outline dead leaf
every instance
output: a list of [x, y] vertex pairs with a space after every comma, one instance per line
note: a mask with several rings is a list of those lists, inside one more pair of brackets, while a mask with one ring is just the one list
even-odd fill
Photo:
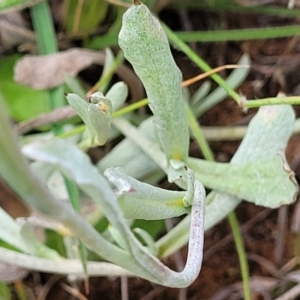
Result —
[[[16, 82], [38, 89], [46, 89], [53, 88], [64, 83], [66, 73], [67, 75], [75, 76], [82, 70], [93, 64], [103, 65], [105, 60], [105, 56], [104, 52], [90, 50], [77, 48], [74, 48], [66, 51], [44, 56], [38, 56], [28, 55], [19, 60], [15, 67], [14, 73], [14, 78]], [[136, 100], [140, 99], [144, 96], [141, 82], [131, 69], [123, 65], [121, 65], [116, 72], [117, 74], [128, 86], [133, 99]]]
[[82, 70], [94, 63], [103, 65], [105, 57], [104, 52], [96, 52], [88, 50], [76, 49], [77, 48], [45, 56], [39, 56], [27, 55], [18, 62], [15, 67], [15, 80], [19, 83], [30, 86], [36, 89], [44, 89], [56, 87], [64, 82], [65, 73], [74, 76], [76, 75]]

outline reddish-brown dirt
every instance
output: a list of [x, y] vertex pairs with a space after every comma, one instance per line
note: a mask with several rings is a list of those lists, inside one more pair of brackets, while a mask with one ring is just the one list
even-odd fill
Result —
[[[205, 60], [213, 67], [223, 64], [235, 63], [243, 52], [251, 54], [252, 66], [249, 76], [238, 90], [243, 93], [249, 98], [255, 98], [275, 96], [280, 90], [290, 95], [299, 95], [299, 88], [300, 44], [298, 38], [284, 38], [271, 40], [219, 43], [209, 43], [192, 45]], [[137, 278], [128, 280], [128, 287], [129, 299], [155, 299], [159, 300], [172, 299], [243, 299], [241, 291], [241, 276], [238, 258], [229, 223], [225, 220], [205, 234], [205, 243], [203, 267], [197, 280], [187, 290], [172, 289], [158, 286]], [[284, 276], [284, 272], [279, 273], [280, 268], [299, 255], [299, 240], [297, 243], [297, 234], [291, 231], [291, 225], [294, 217], [296, 204], [279, 210], [271, 210], [243, 202], [236, 210], [237, 217], [243, 232], [243, 236], [249, 264], [251, 280], [258, 277], [261, 284], [270, 285], [271, 279], [275, 281], [279, 275]], [[251, 110], [245, 115], [232, 99], [226, 99], [203, 115], [200, 120], [202, 125], [230, 125], [240, 123], [246, 124], [255, 110]], [[297, 20], [267, 16], [232, 13], [222, 15], [223, 28], [240, 28], [294, 24]], [[89, 282], [90, 292], [86, 297], [91, 300], [114, 300], [121, 299], [121, 284], [120, 278], [91, 278]], [[205, 30], [205, 20], [222, 18], [217, 13], [206, 11], [193, 11], [188, 13], [188, 20], [193, 30]], [[238, 147], [238, 142], [216, 142], [210, 144], [217, 159], [228, 162]], [[300, 138], [296, 134], [291, 140], [287, 149], [287, 157], [297, 176], [300, 174], [299, 160]], [[199, 73], [199, 70], [180, 53], [174, 51], [175, 57], [186, 79]], [[56, 282], [50, 290], [46, 298], [50, 300], [71, 299], [72, 297], [60, 286], [66, 279], [61, 279]], [[39, 277], [39, 287], [43, 286], [55, 275], [37, 274], [31, 274], [24, 282], [33, 295], [38, 290], [33, 279]], [[165, 10], [160, 16], [173, 28], [182, 30], [182, 26], [173, 20], [181, 20], [177, 12]], [[14, 197], [5, 187], [0, 187], [0, 203], [9, 201]], [[272, 295], [262, 292], [254, 292], [251, 299], [275, 299], [276, 291]], [[18, 213], [16, 208], [9, 207], [11, 213], [15, 216], [26, 213], [24, 208]], [[170, 257], [166, 262], [174, 267], [174, 258]], [[280, 287], [283, 291], [288, 288], [287, 284]], [[186, 249], [182, 249], [181, 254], [185, 257]], [[300, 109], [296, 108], [297, 116], [300, 112]], [[282, 221], [282, 215], [287, 218]], [[37, 299], [33, 296], [27, 299]]]

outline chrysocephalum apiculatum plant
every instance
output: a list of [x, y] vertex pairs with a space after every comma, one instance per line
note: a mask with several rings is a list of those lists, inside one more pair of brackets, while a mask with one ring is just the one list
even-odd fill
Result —
[[188, 156], [189, 142], [189, 135], [188, 124], [182, 94], [182, 75], [173, 58], [168, 41], [167, 37], [157, 18], [155, 18], [144, 4], [135, 0], [132, 6], [123, 14], [123, 22], [121, 30], [119, 34], [119, 44], [126, 58], [132, 65], [136, 73], [142, 81], [146, 91], [149, 103], [149, 106], [153, 113], [159, 139], [162, 149], [166, 156], [168, 162], [176, 168], [176, 164], [179, 167], [183, 165], [175, 162], [185, 162]]
[[[0, 100], [0, 175], [33, 208], [47, 216], [65, 225], [69, 233], [79, 238], [89, 248], [105, 259], [130, 271], [136, 275], [160, 284], [172, 287], [185, 287], [192, 283], [198, 275], [201, 267], [203, 244], [203, 229], [208, 228], [222, 218], [243, 199], [271, 207], [291, 203], [297, 194], [297, 185], [293, 182], [293, 176], [280, 149], [284, 149], [293, 127], [294, 115], [291, 107], [287, 105], [261, 109], [249, 126], [249, 130], [231, 164], [210, 163], [197, 159], [187, 159], [188, 145], [188, 133], [183, 101], [181, 95], [181, 75], [171, 55], [167, 39], [158, 21], [142, 3], [135, 1], [124, 15], [122, 30], [120, 34], [120, 44], [129, 60], [144, 83], [153, 113], [162, 149], [169, 164], [169, 176], [173, 167], [186, 182], [187, 191], [179, 192], [163, 190], [129, 177], [121, 168], [110, 167], [103, 173], [118, 190], [117, 196], [100, 171], [92, 164], [87, 156], [75, 146], [61, 139], [55, 139], [27, 145], [23, 148], [23, 152], [28, 158], [39, 161], [29, 169], [26, 160], [21, 156], [9, 125], [8, 118]], [[83, 119], [89, 129], [87, 147], [104, 144], [109, 135], [111, 119], [111, 111], [120, 105], [120, 99], [125, 100], [127, 95], [123, 84], [112, 87], [105, 97], [100, 93], [93, 94], [87, 102], [74, 94], [68, 94], [67, 99]], [[47, 181], [48, 174], [58, 169], [63, 175], [77, 184], [81, 190], [98, 204], [113, 229], [110, 233], [115, 242], [98, 232], [83, 218], [52, 195], [41, 180]], [[141, 235], [148, 247], [143, 246], [132, 232], [125, 218], [136, 219], [140, 218], [152, 220], [179, 216], [191, 210], [191, 214], [180, 224], [155, 244], [148, 234]], [[174, 272], [157, 259], [153, 254], [163, 257], [188, 241], [189, 247], [186, 266], [182, 272]], [[210, 198], [214, 200], [208, 205], [206, 221], [204, 226], [205, 192], [203, 185], [194, 178], [194, 172], [185, 167], [185, 163], [195, 170], [197, 179], [201, 180], [207, 187], [225, 194], [213, 192]], [[31, 269], [49, 271], [44, 263], [39, 263], [38, 257], [32, 255], [21, 261], [29, 260]], [[70, 275], [70, 268], [66, 266], [67, 259], [55, 260], [61, 263], [56, 271], [61, 272], [61, 268], [65, 267], [65, 273]], [[1, 253], [0, 260], [4, 261], [12, 251], [16, 257], [20, 254], [5, 248]], [[155, 146], [155, 155], [151, 156], [139, 143], [141, 148], [155, 161], [156, 156], [164, 157], [160, 149]], [[149, 145], [154, 143], [141, 134], [140, 138]], [[165, 161], [160, 159], [160, 167], [165, 170]], [[0, 228], [6, 222], [0, 217]], [[0, 230], [0, 238], [3, 239], [3, 231]], [[122, 118], [112, 122], [121, 121], [126, 121]], [[127, 154], [125, 149], [120, 155]], [[10, 262], [19, 262], [18, 258]]]
[[[163, 285], [174, 287], [185, 287], [189, 285], [195, 280], [199, 273], [202, 261], [205, 200], [205, 190], [202, 184], [195, 179], [193, 170], [184, 167], [188, 152], [188, 130], [181, 93], [181, 75], [171, 55], [167, 39], [157, 20], [143, 4], [135, 2], [124, 15], [122, 28], [125, 35], [128, 29], [133, 31], [138, 40], [126, 41], [135, 44], [143, 43], [143, 47], [136, 51], [132, 49], [139, 56], [141, 49], [146, 49], [151, 45], [155, 57], [151, 57], [151, 52], [147, 52], [150, 61], [139, 58], [138, 62], [144, 65], [144, 72], [138, 72], [145, 84], [155, 119], [162, 148], [169, 162], [179, 162], [178, 174], [186, 183], [187, 191], [181, 192], [163, 190], [138, 181], [128, 176], [119, 168], [108, 168], [104, 173], [108, 180], [120, 190], [116, 194], [98, 169], [90, 163], [88, 157], [75, 146], [62, 140], [57, 139], [33, 145], [26, 145], [22, 150], [30, 159], [35, 159], [49, 167], [58, 169], [65, 176], [72, 180], [89, 196], [98, 204], [113, 229], [109, 231], [116, 243], [106, 240], [100, 232], [98, 237], [94, 235], [95, 231], [81, 222], [82, 226], [74, 226], [74, 215], [67, 213], [62, 209], [60, 214], [48, 212], [43, 205], [43, 212], [66, 224], [72, 233], [82, 240], [88, 248], [93, 250], [106, 259], [144, 278]], [[181, 272], [176, 272], [168, 268], [152, 254], [150, 244], [147, 248], [139, 242], [132, 232], [125, 218], [145, 218], [151, 220], [174, 217], [184, 214], [191, 211], [191, 221], [189, 247], [186, 266]], [[100, 93], [94, 94], [86, 101], [74, 94], [68, 94], [67, 98], [69, 102], [82, 118], [87, 126], [90, 141], [87, 145], [103, 144], [108, 137], [111, 119], [111, 112], [114, 108], [115, 98], [118, 89], [112, 92], [113, 88], [104, 96]], [[31, 206], [40, 208], [40, 203], [33, 202]], [[134, 58], [130, 62], [135, 65]], [[52, 204], [56, 206], [55, 199]], [[132, 20], [136, 26], [132, 26]], [[122, 40], [122, 32], [119, 39]], [[151, 24], [156, 26], [150, 28]], [[165, 64], [164, 68], [161, 63]]]

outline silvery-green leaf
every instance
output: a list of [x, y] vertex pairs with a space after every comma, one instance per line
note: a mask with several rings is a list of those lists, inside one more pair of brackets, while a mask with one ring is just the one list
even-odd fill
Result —
[[[110, 166], [119, 166], [123, 168], [127, 174], [135, 178], [141, 178], [155, 171], [159, 170], [159, 166], [150, 159], [137, 144], [133, 143], [134, 136], [130, 136], [129, 133], [126, 133], [127, 138], [122, 141], [116, 146], [98, 163], [98, 167], [103, 171]], [[141, 123], [139, 130], [151, 140], [159, 143], [155, 131], [155, 126], [153, 122], [153, 116]], [[226, 80], [226, 82], [234, 89], [241, 83], [241, 79], [249, 73], [249, 69], [234, 69]], [[216, 90], [209, 95], [211, 101], [220, 101], [226, 97], [227, 93], [220, 86]], [[249, 60], [249, 56], [243, 56], [238, 64], [246, 64]], [[197, 108], [192, 109], [197, 116]]]
[[90, 141], [91, 145], [96, 135], [96, 133], [92, 123], [90, 119], [90, 116], [88, 110], [89, 105], [87, 101], [75, 94], [69, 93], [66, 97], [69, 103], [74, 109], [83, 121], [87, 126], [89, 131], [89, 136]]
[[185, 192], [173, 191], [165, 190], [139, 181], [129, 176], [120, 168], [109, 168], [104, 173], [107, 178], [118, 188], [118, 201], [126, 218], [142, 219], [149, 220], [156, 220], [170, 218], [182, 215], [187, 213], [190, 211], [184, 206], [183, 199], [185, 195]]
[[184, 112], [184, 104], [181, 85], [182, 79], [182, 75], [173, 58], [167, 37], [157, 18], [153, 16], [147, 7], [141, 3], [134, 5], [124, 13], [122, 21], [122, 27], [119, 34], [118, 41], [126, 59], [131, 63], [136, 73], [144, 84], [149, 102], [149, 106], [153, 113], [160, 143], [168, 161], [171, 159], [180, 161], [185, 161], [188, 155], [189, 141], [189, 134], [187, 118]]
[[140, 228], [134, 228], [133, 231], [141, 237], [146, 244], [149, 250], [153, 255], [157, 256], [157, 248], [155, 246], [155, 242], [153, 238], [147, 231]]
[[124, 249], [129, 250], [127, 249], [126, 248], [126, 243], [118, 231], [113, 227], [109, 225], [108, 228], [108, 230], [112, 237], [121, 248]]
[[[128, 138], [126, 138], [115, 146], [105, 157], [101, 159], [97, 166], [102, 171], [110, 167], [122, 167], [127, 175], [136, 178], [141, 178], [147, 174], [158, 169], [160, 167], [142, 151], [133, 141]], [[148, 118], [140, 124], [139, 128], [140, 132], [147, 136], [150, 140], [157, 140], [156, 131], [153, 122], [153, 118]]]
[[[295, 116], [293, 109], [290, 105], [276, 105], [272, 106], [261, 107], [256, 115], [250, 123], [246, 134], [241, 144], [230, 163], [235, 166], [252, 163], [256, 163], [266, 161], [280, 153], [285, 149], [288, 141], [293, 131]], [[209, 229], [218, 223], [222, 220], [241, 203], [241, 199], [225, 193], [221, 193], [213, 191], [207, 197], [207, 202], [205, 224], [205, 230]], [[157, 242], [157, 247], [162, 250], [161, 255], [163, 257], [171, 254], [175, 250], [183, 246], [188, 240], [188, 229], [190, 216], [187, 216], [182, 222], [177, 225], [173, 232], [171, 231]], [[176, 237], [180, 236], [175, 247], [165, 247]], [[291, 194], [294, 195], [297, 187], [293, 185]], [[283, 169], [287, 169], [284, 163], [279, 167]], [[286, 176], [290, 175], [286, 172]]]
[[70, 105], [74, 108], [77, 113], [82, 119], [87, 126], [89, 134], [85, 133], [83, 141], [82, 147], [87, 148], [95, 145], [95, 141], [99, 145], [104, 145], [110, 134], [111, 119], [112, 107], [111, 103], [108, 98], [104, 97], [101, 92], [97, 92], [89, 97], [89, 103], [75, 94], [68, 94], [66, 97]]
[[[108, 183], [91, 163], [88, 157], [76, 147], [61, 140], [54, 140], [25, 146], [22, 151], [29, 157], [52, 164], [67, 177], [73, 179], [85, 193], [101, 206], [106, 216], [113, 226], [118, 230], [125, 242], [130, 255], [125, 259], [126, 254], [122, 250], [118, 248], [119, 256], [114, 255], [110, 256], [109, 249], [116, 251], [116, 249], [109, 246], [107, 241], [101, 241], [105, 245], [104, 249], [98, 252], [105, 251], [107, 256], [113, 261], [135, 272], [140, 276], [167, 286], [175, 287], [181, 287], [189, 285], [198, 275], [201, 266], [203, 241], [203, 217], [205, 209], [204, 204], [205, 192], [203, 187], [199, 182], [195, 181], [195, 191], [191, 213], [192, 217], [191, 228], [191, 238], [187, 261], [187, 266], [182, 272], [178, 273], [171, 270], [164, 265], [145, 248], [138, 241], [132, 233], [125, 220], [119, 208], [117, 200]], [[90, 245], [94, 242], [87, 238], [86, 241]]]
[[[281, 191], [281, 197], [283, 196], [282, 192], [287, 191], [286, 198], [290, 204], [293, 201], [298, 189], [294, 182], [293, 174], [286, 163], [284, 155], [284, 150], [293, 131], [295, 116], [293, 108], [289, 105], [262, 106], [250, 123], [246, 134], [241, 144], [230, 163], [235, 167], [253, 164], [253, 172], [256, 173], [256, 168], [263, 168], [259, 164], [269, 163], [270, 173], [271, 177], [276, 165], [270, 166], [272, 159], [278, 167], [276, 173], [281, 175], [281, 181], [276, 189]], [[218, 192], [215, 197], [218, 198], [218, 203], [225, 206], [222, 212], [224, 218], [229, 213], [230, 201], [226, 200], [226, 204], [219, 200], [222, 196]], [[283, 198], [278, 197], [276, 202], [271, 199], [264, 205], [274, 207], [279, 206]], [[257, 195], [253, 202], [257, 201], [261, 204], [264, 203], [264, 199], [260, 200]], [[265, 185], [266, 190], [270, 188], [269, 193], [274, 189], [274, 185], [271, 186]], [[209, 212], [207, 215], [210, 219], [210, 213], [214, 214], [210, 209], [211, 204], [207, 208]], [[261, 174], [255, 175], [258, 179], [265, 171], [261, 170]], [[237, 204], [236, 197], [232, 197], [232, 202]], [[267, 190], [261, 196], [266, 197]], [[248, 188], [257, 188], [256, 185]], [[261, 186], [260, 193], [264, 189]], [[249, 191], [252, 196], [254, 192]], [[245, 180], [245, 185], [247, 185], [247, 180]]]
[[[108, 72], [112, 66], [114, 62], [115, 58], [113, 53], [111, 49], [110, 48], [106, 48], [105, 51], [105, 60], [102, 74], [100, 80], [102, 80], [104, 76], [107, 76]], [[105, 80], [103, 86], [101, 87], [101, 91], [105, 91], [106, 90], [111, 78], [113, 74], [111, 74], [111, 76]]]
[[294, 175], [286, 161], [283, 153], [278, 152], [267, 160], [259, 161], [238, 165], [226, 163], [212, 163], [207, 161], [191, 158], [188, 159], [187, 166], [193, 169], [196, 173], [196, 178], [207, 187], [219, 192], [223, 192], [244, 200], [263, 206], [274, 208], [294, 202], [297, 195], [298, 187]]
[[68, 74], [66, 74], [65, 77], [65, 83], [71, 91], [79, 96], [80, 97], [85, 99], [86, 93], [82, 85], [77, 77], [72, 76]]
[[114, 84], [106, 94], [105, 97], [111, 100], [112, 106], [112, 111], [115, 111], [119, 109], [124, 103], [128, 95], [128, 89], [127, 85], [123, 82], [118, 82]]
[[209, 92], [211, 88], [211, 82], [209, 81], [205, 81], [198, 89], [193, 95], [191, 98], [191, 106], [194, 107], [201, 105], [200, 102], [202, 100], [206, 97]]
[[104, 145], [109, 137], [110, 135], [111, 124], [112, 116], [112, 106], [111, 102], [108, 98], [104, 97], [102, 93], [98, 92], [90, 96], [89, 101], [92, 102], [88, 104], [88, 112], [93, 129], [96, 134], [95, 141], [98, 145]]
[[[195, 115], [196, 116], [197, 116], [201, 115], [214, 106], [224, 99], [227, 95], [227, 93], [223, 88], [219, 86], [199, 103], [199, 105], [193, 106], [193, 111]], [[245, 80], [249, 73], [250, 69], [248, 68], [238, 68], [231, 72], [231, 74], [226, 78], [226, 82], [230, 87], [235, 88], [239, 86]], [[238, 62], [238, 65], [242, 65], [247, 66], [251, 65], [251, 63], [250, 58], [248, 54], [244, 54], [240, 59]]]
[[59, 254], [55, 251], [45, 246], [32, 234], [29, 235], [28, 232], [23, 230], [21, 224], [18, 223], [12, 218], [0, 207], [0, 239], [26, 253], [43, 257], [52, 258], [60, 258]]

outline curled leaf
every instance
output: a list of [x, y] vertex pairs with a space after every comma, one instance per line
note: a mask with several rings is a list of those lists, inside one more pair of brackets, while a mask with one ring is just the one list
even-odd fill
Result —
[[111, 101], [107, 98], [100, 92], [97, 92], [90, 96], [87, 102], [76, 94], [68, 94], [66, 97], [69, 103], [74, 109], [82, 119], [87, 126], [89, 131], [89, 135], [84, 142], [86, 143], [86, 147], [90, 147], [96, 145], [102, 145], [106, 142], [110, 135], [112, 107]]

